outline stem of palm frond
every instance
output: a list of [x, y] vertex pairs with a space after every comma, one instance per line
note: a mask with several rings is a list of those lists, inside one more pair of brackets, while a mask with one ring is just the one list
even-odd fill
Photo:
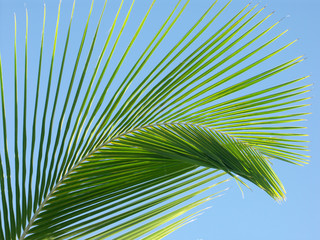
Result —
[[90, 152], [83, 157], [67, 172], [66, 172], [49, 193], [47, 196], [39, 206], [28, 224], [24, 230], [24, 231], [19, 239], [19, 240], [23, 240], [26, 236], [27, 235], [29, 230], [39, 214], [40, 213], [47, 202], [56, 190], [69, 175], [72, 172], [84, 161], [95, 152], [97, 151], [104, 146], [123, 136], [124, 136], [133, 132], [148, 128], [150, 127], [165, 126], [169, 124], [178, 124], [182, 125], [195, 126], [204, 127], [203, 125], [191, 123], [171, 122], [166, 122], [162, 123], [155, 123], [146, 125], [132, 129], [117, 135], [96, 147]]

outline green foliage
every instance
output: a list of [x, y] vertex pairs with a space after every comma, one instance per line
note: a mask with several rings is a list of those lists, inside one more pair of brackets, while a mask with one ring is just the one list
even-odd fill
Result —
[[[67, 34], [58, 78], [54, 80], [53, 71], [58, 35], [60, 11], [59, 7], [46, 91], [40, 91], [42, 71], [46, 9], [44, 8], [43, 28], [40, 49], [38, 77], [30, 81], [28, 77], [28, 17], [26, 13], [25, 64], [24, 85], [18, 84], [16, 36], [14, 44], [14, 145], [9, 144], [5, 104], [5, 81], [0, 57], [0, 71], [3, 149], [0, 156], [1, 198], [0, 239], [102, 239], [110, 237], [114, 239], [160, 239], [193, 220], [201, 211], [183, 215], [220, 194], [212, 192], [212, 188], [233, 179], [247, 186], [246, 181], [255, 184], [277, 201], [285, 200], [285, 190], [270, 164], [270, 158], [277, 159], [300, 165], [306, 162], [304, 141], [298, 138], [305, 135], [297, 132], [302, 126], [292, 125], [308, 113], [304, 111], [307, 89], [309, 85], [301, 83], [306, 77], [285, 81], [278, 79], [278, 83], [264, 87], [260, 84], [302, 61], [302, 57], [291, 59], [271, 67], [261, 65], [289, 46], [294, 42], [279, 47], [270, 53], [265, 53], [268, 46], [274, 44], [285, 32], [272, 38], [266, 37], [279, 21], [266, 28], [266, 21], [272, 14], [260, 18], [263, 10], [249, 4], [232, 16], [222, 16], [230, 1], [219, 10], [215, 1], [194, 25], [157, 61], [151, 59], [190, 2], [179, 1], [150, 42], [145, 42], [145, 48], [124, 78], [118, 76], [133, 45], [143, 29], [155, 1], [151, 5], [115, 67], [109, 67], [131, 13], [134, 1], [121, 24], [119, 18], [123, 5], [122, 1], [97, 60], [92, 59], [103, 14], [107, 4], [106, 0], [87, 55], [83, 50], [93, 6], [93, 1], [91, 7], [71, 76], [68, 81], [63, 78], [75, 3], [73, 7]], [[18, 110], [18, 88], [23, 89], [22, 111]], [[35, 100], [27, 94], [29, 84], [36, 86]], [[154, 67], [150, 70], [144, 66], [150, 61], [154, 62]], [[214, 32], [206, 39], [202, 36], [213, 28]], [[66, 80], [68, 87], [64, 95], [61, 89]], [[219, 21], [223, 23], [219, 29], [211, 25]], [[9, 154], [10, 148], [14, 148], [14, 159]], [[80, 68], [80, 59], [84, 58], [85, 65]], [[95, 62], [92, 72], [87, 69]], [[64, 106], [59, 106], [59, 98], [63, 101]], [[27, 121], [29, 114], [33, 122]]]

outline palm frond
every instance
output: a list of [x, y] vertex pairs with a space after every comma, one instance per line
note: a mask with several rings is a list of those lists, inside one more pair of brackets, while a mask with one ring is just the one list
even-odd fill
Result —
[[[301, 75], [292, 80], [281, 80], [278, 74], [304, 61], [302, 56], [279, 62], [271, 61], [279, 54], [293, 44], [296, 40], [283, 45], [275, 44], [287, 31], [269, 37], [273, 30], [281, 22], [269, 23], [273, 13], [265, 14], [265, 8], [258, 5], [248, 4], [233, 15], [223, 16], [231, 1], [220, 6], [218, 1], [213, 2], [177, 42], [168, 47], [166, 41], [184, 15], [190, 1], [178, 1], [149, 41], [143, 38], [148, 19], [157, 5], [154, 0], [140, 21], [126, 47], [119, 46], [135, 14], [134, 0], [126, 7], [127, 2], [123, 0], [119, 4], [107, 35], [102, 37], [103, 15], [108, 6], [105, 0], [92, 35], [89, 30], [96, 10], [92, 1], [73, 65], [68, 62], [70, 47], [75, 47], [71, 39], [76, 2], [72, 6], [70, 21], [66, 33], [64, 45], [59, 45], [60, 12], [61, 2], [59, 6], [48, 73], [44, 72], [44, 60], [48, 54], [44, 47], [45, 40], [46, 6], [44, 12], [37, 77], [29, 77], [28, 55], [35, 52], [28, 50], [28, 12], [26, 12], [26, 24], [23, 85], [19, 80], [16, 23], [15, 19], [14, 59], [14, 102], [12, 112], [6, 108], [5, 85], [10, 81], [3, 73], [1, 58], [0, 63], [1, 108], [3, 148], [0, 153], [0, 184], [1, 190], [0, 239], [76, 239], [80, 238], [97, 239], [160, 239], [192, 221], [203, 211], [196, 210], [202, 204], [220, 195], [221, 188], [211, 189], [232, 179], [245, 185], [250, 182], [262, 189], [278, 202], [285, 199], [284, 187], [269, 162], [272, 158], [300, 165], [308, 163], [307, 156], [302, 122], [308, 113], [306, 109], [310, 84]], [[12, 144], [8, 137], [7, 113], [13, 115], [14, 138]], [[129, 55], [140, 40], [145, 46], [141, 53], [134, 56]], [[28, 91], [29, 85], [35, 86], [35, 97]], [[19, 88], [23, 90], [21, 105], [18, 99]], [[54, 73], [57, 63], [59, 68], [57, 78]], [[61, 63], [56, 56], [61, 49]], [[164, 44], [168, 50], [162, 51]], [[96, 48], [100, 54], [95, 55]], [[104, 43], [99, 45], [100, 38]], [[43, 83], [46, 89], [41, 90]]]

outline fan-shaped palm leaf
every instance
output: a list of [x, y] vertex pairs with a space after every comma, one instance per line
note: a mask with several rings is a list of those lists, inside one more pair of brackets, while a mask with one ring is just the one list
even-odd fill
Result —
[[[265, 28], [267, 20], [272, 14], [262, 17], [264, 8], [248, 5], [225, 20], [222, 16], [230, 2], [219, 8], [216, 0], [167, 53], [160, 55], [158, 51], [189, 3], [179, 0], [150, 42], [145, 42], [145, 48], [133, 64], [125, 61], [139, 35], [143, 33], [143, 28], [154, 5], [154, 0], [140, 23], [119, 60], [115, 60], [114, 54], [119, 50], [118, 43], [132, 14], [134, 0], [122, 21], [120, 16], [124, 4], [122, 0], [95, 64], [92, 64], [102, 18], [107, 5], [106, 0], [87, 53], [83, 52], [87, 36], [88, 27], [94, 4], [92, 2], [73, 69], [66, 85], [65, 68], [75, 4], [74, 2], [66, 38], [58, 78], [53, 77], [60, 15], [59, 6], [48, 80], [43, 79], [43, 56], [46, 7], [44, 13], [37, 81], [28, 78], [28, 14], [26, 20], [24, 84], [20, 86], [18, 79], [16, 36], [14, 56], [14, 143], [8, 142], [4, 81], [8, 81], [4, 75], [0, 57], [0, 71], [3, 149], [0, 156], [1, 196], [0, 239], [102, 239], [110, 237], [114, 239], [160, 239], [182, 226], [192, 221], [202, 211], [180, 216], [218, 195], [211, 191], [201, 197], [202, 193], [232, 178], [246, 185], [246, 181], [252, 182], [278, 201], [285, 199], [285, 190], [270, 164], [269, 159], [274, 158], [297, 164], [306, 163], [306, 156], [302, 153], [306, 148], [298, 137], [304, 134], [296, 132], [302, 126], [291, 125], [306, 114], [301, 108], [306, 106], [304, 94], [309, 85], [301, 83], [306, 77], [264, 86], [258, 85], [302, 61], [302, 56], [268, 67], [261, 67], [265, 62], [292, 44], [292, 42], [268, 53], [264, 50], [285, 33], [264, 40], [279, 21]], [[18, 111], [18, 87], [23, 89], [22, 112]], [[35, 100], [27, 91], [29, 84], [36, 86]], [[121, 74], [125, 63], [131, 67], [126, 75]], [[41, 82], [45, 82], [46, 90], [40, 90]], [[13, 146], [14, 158], [9, 154]], [[152, 68], [147, 67], [150, 62], [154, 64]], [[213, 33], [206, 37], [211, 28]], [[29, 113], [32, 121], [27, 121]]]

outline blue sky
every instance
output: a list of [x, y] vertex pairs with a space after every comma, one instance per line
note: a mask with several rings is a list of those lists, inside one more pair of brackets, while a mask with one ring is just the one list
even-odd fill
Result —
[[[245, 239], [249, 240], [257, 239], [312, 240], [320, 236], [320, 208], [318, 202], [320, 195], [320, 176], [318, 171], [320, 166], [319, 138], [320, 132], [319, 122], [320, 88], [319, 82], [320, 76], [320, 47], [319, 43], [320, 31], [319, 1], [313, 0], [265, 0], [260, 3], [261, 7], [266, 5], [266, 13], [275, 12], [270, 22], [286, 17], [275, 31], [277, 32], [290, 29], [284, 38], [283, 43], [299, 38], [298, 42], [286, 51], [287, 56], [294, 56], [305, 55], [308, 59], [286, 75], [282, 75], [286, 80], [311, 74], [310, 82], [314, 83], [311, 94], [312, 98], [309, 111], [314, 113], [309, 116], [306, 124], [308, 128], [311, 163], [303, 167], [294, 166], [279, 162], [274, 162], [274, 168], [285, 186], [287, 193], [287, 201], [281, 204], [276, 203], [262, 191], [256, 188], [252, 191], [246, 190], [244, 200], [235, 182], [230, 184], [232, 188], [222, 197], [209, 204], [210, 208], [194, 222], [170, 235], [167, 239], [178, 240]], [[35, 77], [40, 36], [42, 25], [43, 1], [37, 0], [0, 0], [0, 51], [7, 79], [13, 79], [13, 43], [14, 31], [13, 12], [17, 14], [18, 30], [18, 50], [22, 60], [24, 39], [25, 7], [29, 11], [29, 53], [30, 75]], [[191, 1], [180, 22], [174, 33], [166, 40], [168, 45], [176, 41], [187, 28], [209, 5], [213, 1], [205, 0]], [[132, 51], [132, 57], [145, 45], [143, 41], [148, 39], [155, 31], [158, 23], [166, 17], [163, 13], [174, 6], [176, 1], [158, 0], [150, 20], [153, 24], [147, 25], [143, 36]], [[75, 27], [72, 33], [70, 53], [70, 61], [77, 51], [79, 42], [79, 36], [82, 32], [91, 1], [77, 0], [74, 19]], [[46, 54], [50, 56], [58, 3], [57, 0], [47, 1]], [[71, 0], [63, 0], [61, 12], [61, 29], [58, 35], [63, 37], [58, 43], [57, 52], [57, 58], [61, 57], [63, 40], [66, 32], [72, 4]], [[98, 19], [103, 1], [96, 0], [89, 35], [93, 33], [93, 27]], [[149, 6], [150, 1], [137, 0], [134, 14], [142, 16]], [[234, 0], [224, 16], [244, 6], [248, 1], [242, 1]], [[106, 14], [102, 22], [103, 29], [101, 35], [105, 37], [109, 27], [108, 23], [114, 17]], [[119, 46], [125, 47], [132, 31], [128, 30], [119, 42]], [[19, 59], [19, 75], [23, 74], [23, 61]], [[117, 7], [117, 0], [109, 0], [112, 7]], [[134, 17], [130, 24], [135, 26], [139, 23]], [[44, 65], [49, 66], [50, 57], [47, 57]], [[220, 0], [217, 6], [221, 6], [225, 0]], [[9, 99], [7, 110], [12, 106]], [[95, 51], [93, 56], [97, 57], [99, 52]], [[125, 1], [125, 9], [130, 5]], [[67, 63], [66, 68], [70, 67], [72, 63]], [[102, 39], [98, 41], [98, 45], [103, 43]], [[124, 65], [124, 71], [130, 68]], [[86, 53], [89, 45], [85, 45]], [[165, 46], [160, 51], [166, 51]], [[30, 92], [34, 91], [30, 85]], [[49, 72], [45, 67], [44, 72]], [[119, 58], [120, 54], [114, 57]]]

